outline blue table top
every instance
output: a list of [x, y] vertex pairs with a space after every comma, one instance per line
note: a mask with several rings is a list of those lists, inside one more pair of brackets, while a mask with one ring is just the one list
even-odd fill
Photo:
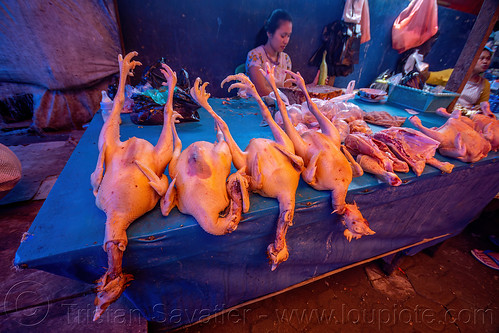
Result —
[[[62, 255], [90, 247], [101, 246], [104, 238], [105, 213], [97, 208], [90, 183], [90, 175], [95, 168], [98, 155], [97, 141], [103, 122], [101, 115], [97, 113], [76, 148], [41, 209], [16, 253], [15, 265], [30, 265], [45, 258]], [[261, 117], [257, 103], [251, 100], [234, 99], [223, 105], [223, 99], [210, 99], [210, 103], [218, 114], [227, 122], [236, 142], [244, 149], [251, 139], [256, 137], [273, 138], [269, 127], [260, 127]], [[197, 223], [191, 216], [183, 215], [175, 208], [168, 217], [163, 217], [158, 206], [134, 222], [127, 231], [128, 237], [135, 240], [174, 237], [177, 232], [193, 227], [197, 227]], [[215, 141], [214, 121], [204, 109], [199, 109], [201, 122], [183, 123], [176, 126], [184, 148], [196, 141]], [[139, 126], [132, 123], [128, 115], [122, 115], [121, 134], [122, 141], [134, 136], [143, 138], [155, 144], [162, 128], [161, 126]], [[316, 191], [301, 180], [296, 197], [296, 207], [305, 206], [311, 202], [330, 201], [330, 193], [326, 191]], [[277, 200], [252, 194], [250, 211], [244, 215], [241, 223], [252, 217], [269, 213], [278, 209]], [[348, 191], [362, 191], [387, 185], [381, 183], [372, 175], [367, 174], [353, 179]], [[387, 111], [393, 115], [406, 117], [410, 116], [406, 111], [388, 104], [372, 104], [356, 99], [352, 101], [366, 111]], [[446, 120], [432, 113], [419, 113], [423, 124], [428, 127], [439, 126]], [[430, 177], [441, 174], [440, 170], [427, 165], [421, 177]], [[457, 168], [468, 168], [469, 164], [437, 155], [438, 160], [452, 162]], [[478, 163], [488, 163], [499, 160], [499, 153], [491, 153]], [[412, 171], [405, 174], [398, 173], [403, 182], [417, 177]], [[382, 127], [370, 125], [374, 132], [380, 131]], [[413, 127], [407, 120], [404, 126]]]

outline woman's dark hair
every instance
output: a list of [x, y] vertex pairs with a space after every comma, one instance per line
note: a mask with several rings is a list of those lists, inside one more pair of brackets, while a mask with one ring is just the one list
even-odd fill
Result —
[[283, 21], [293, 22], [289, 13], [282, 9], [275, 9], [270, 15], [265, 22], [263, 27], [259, 31], [256, 37], [255, 47], [265, 44], [267, 41], [267, 32], [273, 34], [280, 26]]

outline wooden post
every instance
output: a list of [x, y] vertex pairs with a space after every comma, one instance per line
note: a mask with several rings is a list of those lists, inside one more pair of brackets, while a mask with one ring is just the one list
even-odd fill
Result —
[[[474, 68], [492, 30], [499, 14], [499, 0], [484, 0], [481, 9], [473, 27], [469, 35], [466, 43], [462, 51], [446, 86], [446, 90], [461, 93], [472, 74]], [[457, 101], [457, 97], [449, 106], [446, 110], [451, 113]]]

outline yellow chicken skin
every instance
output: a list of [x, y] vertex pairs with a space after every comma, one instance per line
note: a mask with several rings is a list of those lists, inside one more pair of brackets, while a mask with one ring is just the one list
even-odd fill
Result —
[[108, 256], [108, 268], [105, 274], [97, 283], [97, 296], [95, 300], [96, 310], [94, 321], [98, 319], [110, 304], [118, 298], [133, 278], [130, 274], [124, 274], [122, 270], [122, 258], [128, 242], [126, 231], [129, 225], [140, 216], [154, 208], [161, 196], [165, 194], [168, 187], [168, 179], [163, 173], [173, 154], [173, 143], [171, 127], [173, 92], [176, 82], [176, 74], [165, 64], [162, 71], [168, 82], [169, 94], [164, 113], [164, 125], [156, 146], [145, 140], [133, 137], [126, 141], [120, 141], [119, 127], [120, 121], [120, 113], [123, 108], [125, 99], [125, 85], [127, 76], [132, 74], [134, 68], [142, 63], [131, 60], [138, 52], [132, 52], [123, 57], [119, 55], [120, 79], [117, 93], [113, 103], [113, 108], [109, 117], [102, 127], [98, 143], [99, 155], [96, 168], [91, 177], [91, 183], [96, 200], [96, 206], [106, 213], [106, 226], [103, 247]]

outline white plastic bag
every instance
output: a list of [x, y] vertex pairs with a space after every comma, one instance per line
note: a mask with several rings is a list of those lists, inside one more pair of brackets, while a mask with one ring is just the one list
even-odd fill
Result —
[[404, 66], [404, 73], [407, 74], [412, 71], [415, 67], [420, 72], [426, 70], [429, 66], [427, 63], [423, 62], [423, 55], [419, 53], [419, 50], [415, 50], [409, 57], [406, 62]]
[[408, 7], [403, 10], [396, 19], [392, 28], [392, 47], [400, 53], [404, 52], [409, 49], [419, 46], [435, 35], [438, 30], [438, 21], [437, 0], [412, 0]]

